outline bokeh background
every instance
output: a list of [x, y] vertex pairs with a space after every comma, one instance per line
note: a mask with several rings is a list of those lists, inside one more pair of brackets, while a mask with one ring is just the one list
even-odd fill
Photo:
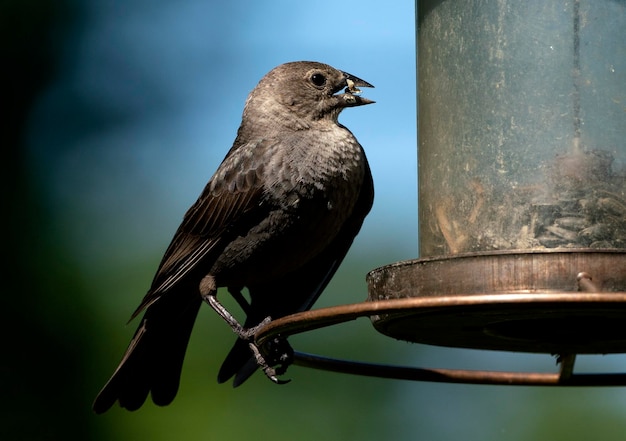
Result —
[[[98, 417], [89, 410], [93, 398], [115, 368], [136, 326], [125, 323], [147, 289], [162, 254], [188, 205], [192, 204], [234, 140], [246, 96], [260, 78], [274, 66], [290, 60], [322, 61], [372, 82], [377, 88], [363, 92], [378, 104], [343, 112], [340, 121], [352, 130], [367, 150], [376, 184], [376, 203], [346, 261], [316, 306], [327, 306], [362, 301], [366, 295], [365, 273], [381, 265], [417, 257], [415, 38], [414, 2], [320, 0], [316, 2], [180, 0], [4, 0], [0, 5], [1, 74], [2, 220], [5, 256], [2, 268], [2, 353], [0, 367], [0, 440], [196, 440], [287, 439], [552, 440], [622, 440], [626, 431], [626, 391], [621, 388], [559, 389], [449, 385], [374, 379], [315, 371], [294, 366], [287, 372], [293, 382], [279, 388], [258, 374], [239, 389], [215, 384], [217, 369], [235, 337], [208, 307], [201, 311], [187, 354], [179, 395], [171, 406], [159, 409], [150, 402], [133, 414], [117, 407]], [[295, 349], [346, 358], [432, 367], [553, 371], [555, 359], [545, 356], [526, 356], [434, 348], [391, 341], [377, 334], [365, 318], [354, 322], [292, 338]], [[626, 366], [624, 356], [580, 357], [576, 371], [622, 371]]]

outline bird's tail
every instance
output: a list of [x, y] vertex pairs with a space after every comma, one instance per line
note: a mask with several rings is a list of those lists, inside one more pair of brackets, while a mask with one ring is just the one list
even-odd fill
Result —
[[224, 383], [234, 376], [233, 387], [237, 387], [247, 380], [258, 368], [258, 366], [247, 341], [238, 338], [233, 347], [228, 354], [220, 368], [217, 381], [220, 383]]
[[99, 414], [108, 410], [118, 400], [120, 406], [129, 410], [135, 410], [141, 407], [150, 392], [155, 404], [162, 406], [171, 403], [178, 390], [183, 361], [190, 336], [201, 302], [200, 295], [192, 298], [186, 293], [172, 292], [165, 295], [148, 307], [134, 336], [119, 366], [95, 399], [93, 410]]

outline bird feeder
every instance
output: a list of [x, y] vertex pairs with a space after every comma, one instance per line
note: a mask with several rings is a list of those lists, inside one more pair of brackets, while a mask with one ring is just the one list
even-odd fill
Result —
[[[369, 302], [328, 310], [311, 311], [269, 326], [267, 336], [310, 329], [369, 314], [377, 331], [397, 339], [442, 346], [535, 353], [559, 354], [562, 370], [557, 375], [428, 370], [334, 363], [332, 369], [376, 375], [437, 381], [520, 384], [626, 384], [624, 374], [572, 375], [575, 354], [626, 353], [626, 209], [626, 6], [623, 1], [422, 0], [418, 2], [419, 180], [419, 259], [378, 268], [368, 275]], [[313, 358], [301, 363], [321, 366], [331, 362]]]

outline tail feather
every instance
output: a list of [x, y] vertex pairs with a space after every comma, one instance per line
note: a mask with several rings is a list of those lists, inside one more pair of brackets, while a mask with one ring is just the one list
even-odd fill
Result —
[[181, 293], [174, 292], [162, 297], [148, 308], [120, 364], [110, 379], [98, 395], [93, 405], [93, 410], [100, 415], [114, 405], [115, 401], [119, 401], [121, 407], [131, 410], [135, 410], [141, 407], [150, 392], [155, 404], [162, 406], [169, 404], [174, 398], [178, 390], [183, 361], [190, 336], [201, 302], [200, 297], [192, 299], [187, 295], [176, 295]]
[[242, 339], [238, 339], [228, 354], [220, 368], [217, 379], [218, 383], [224, 383], [234, 376], [235, 377], [233, 385], [235, 388], [244, 382], [257, 370], [258, 366], [254, 358], [248, 343]]

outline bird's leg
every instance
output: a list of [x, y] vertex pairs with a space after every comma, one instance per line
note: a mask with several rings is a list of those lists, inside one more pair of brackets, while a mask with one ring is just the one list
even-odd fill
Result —
[[208, 303], [222, 318], [241, 339], [248, 341], [250, 341], [259, 329], [266, 325], [271, 321], [271, 317], [266, 317], [262, 322], [255, 326], [250, 328], [244, 328], [237, 320], [218, 300], [216, 296], [217, 290], [213, 276], [207, 275], [200, 281], [200, 293], [204, 301]]
[[251, 340], [258, 331], [269, 323], [271, 322], [271, 317], [267, 317], [256, 326], [248, 328], [244, 328], [217, 299], [214, 293], [204, 296], [203, 294], [203, 299], [224, 319], [239, 338], [247, 341]]
[[[282, 375], [293, 361], [293, 350], [286, 340], [282, 339], [276, 339], [268, 344], [269, 349], [269, 353], [267, 357], [263, 355], [258, 347], [252, 340], [256, 333], [263, 327], [271, 322], [271, 317], [266, 317], [262, 322], [255, 326], [250, 328], [244, 328], [236, 319], [217, 299], [215, 282], [212, 276], [208, 275], [202, 279], [200, 286], [200, 292], [203, 299], [206, 302], [225, 320], [234, 332], [242, 339], [248, 341], [249, 346], [257, 364], [264, 372], [267, 377], [275, 383], [282, 384], [288, 382], [277, 378], [277, 375]], [[244, 310], [248, 309], [249, 305], [242, 295], [240, 290], [234, 289], [229, 291]], [[273, 366], [275, 365], [280, 365], [276, 370]]]
[[216, 298], [215, 294], [212, 293], [207, 295], [203, 295], [203, 300], [207, 302], [228, 324], [231, 328], [240, 338], [249, 339], [250, 335], [246, 332], [244, 328], [236, 319]]

